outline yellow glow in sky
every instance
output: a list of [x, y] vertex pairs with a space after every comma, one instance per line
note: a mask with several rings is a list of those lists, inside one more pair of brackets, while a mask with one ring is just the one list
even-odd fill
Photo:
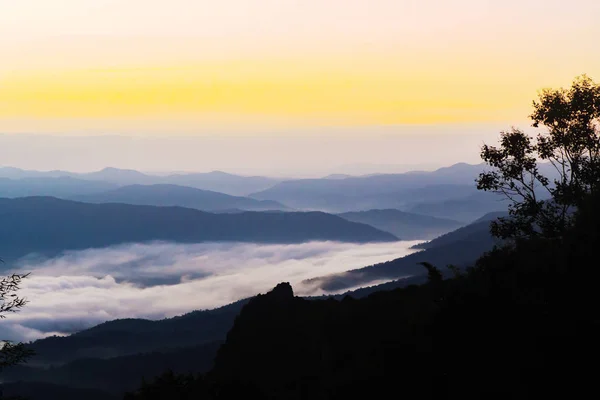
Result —
[[101, 118], [163, 115], [167, 118], [183, 117], [201, 120], [203, 114], [211, 115], [216, 113], [245, 115], [282, 116], [295, 120], [330, 121], [345, 124], [378, 124], [496, 120], [500, 117], [498, 111], [504, 112], [510, 109], [515, 95], [524, 95], [514, 85], [509, 93], [492, 81], [479, 83], [472, 77], [446, 71], [447, 81], [436, 81], [428, 77], [427, 71], [414, 71], [410, 74], [398, 74], [395, 69], [355, 70], [351, 67], [328, 70], [324, 67], [319, 70], [307, 70], [299, 61], [292, 63], [274, 62], [255, 65], [249, 62], [164, 68], [101, 69], [67, 70], [15, 73], [4, 82], [0, 97], [3, 116], [50, 118], [86, 117]]
[[596, 50], [599, 33], [600, 1], [586, 0], [566, 2], [529, 0], [496, 2], [469, 0], [456, 1], [344, 0], [317, 1], [227, 0], [216, 2], [183, 0], [165, 1], [24, 0], [0, 3], [0, 131], [83, 131], [90, 122], [104, 121], [112, 130], [149, 131], [156, 122], [188, 131], [207, 123], [217, 126], [334, 125], [433, 124], [476, 122], [523, 122], [538, 88], [567, 85], [574, 76], [585, 73], [600, 80], [600, 53]]

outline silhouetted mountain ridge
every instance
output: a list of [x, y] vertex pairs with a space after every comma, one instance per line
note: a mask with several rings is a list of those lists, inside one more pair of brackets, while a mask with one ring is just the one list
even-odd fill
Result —
[[[66, 177], [89, 181], [101, 181], [114, 186], [124, 186], [138, 184], [148, 185], [153, 184], [172, 184], [219, 192], [235, 196], [245, 196], [251, 193], [269, 188], [280, 181], [279, 179], [257, 176], [242, 176], [219, 171], [215, 171], [204, 173], [177, 173], [162, 175], [154, 175], [141, 172], [136, 170], [107, 167], [99, 171], [83, 173], [77, 173], [57, 170], [53, 171], [35, 171], [3, 166], [0, 170], [0, 176], [13, 179], [32, 178], [62, 178]], [[76, 191], [69, 194], [74, 195], [89, 193]], [[45, 192], [37, 195], [53, 195]]]
[[252, 211], [279, 210], [287, 210], [286, 206], [274, 201], [262, 201], [244, 197], [232, 196], [217, 192], [170, 184], [143, 185], [137, 184], [117, 188], [109, 191], [85, 195], [73, 196], [71, 200], [94, 203], [120, 203], [138, 205], [167, 206], [177, 206], [208, 211], [217, 211], [233, 209]]
[[[420, 251], [401, 258], [337, 274], [313, 278], [306, 281], [327, 291], [338, 291], [359, 286], [365, 286], [381, 280], [394, 280], [410, 278], [412, 279], [425, 276], [426, 272], [419, 263], [426, 261], [438, 265], [444, 266], [451, 264], [461, 267], [471, 264], [484, 253], [488, 251], [501, 242], [493, 237], [490, 232], [490, 221], [501, 214], [492, 213], [482, 217], [480, 221], [470, 224], [414, 247]], [[398, 286], [404, 286], [400, 281]]]
[[421, 240], [434, 238], [444, 233], [454, 230], [462, 225], [460, 222], [451, 220], [404, 212], [396, 209], [384, 209], [382, 210], [373, 210], [336, 214], [341, 217], [350, 221], [364, 223], [393, 234], [403, 240]]
[[192, 243], [211, 241], [231, 241], [265, 243], [294, 243], [324, 240], [358, 242], [396, 241], [397, 237], [367, 225], [350, 222], [336, 216], [320, 212], [252, 212], [213, 214], [193, 209], [178, 207], [160, 207], [109, 203], [105, 204], [91, 204], [46, 197], [29, 197], [13, 199], [0, 199], [0, 252], [5, 260], [12, 261], [31, 253], [52, 257], [64, 251], [104, 247], [123, 243], [161, 241]]
[[69, 177], [27, 177], [18, 179], [4, 178], [0, 178], [0, 197], [13, 198], [32, 196], [45, 196], [62, 197], [64, 198], [79, 194], [90, 194], [113, 189], [118, 186], [111, 183], [100, 181], [96, 182]]
[[403, 396], [429, 399], [452, 398], [477, 399], [584, 397], [594, 390], [596, 371], [580, 359], [595, 360], [600, 353], [597, 337], [600, 327], [596, 315], [598, 300], [595, 294], [599, 270], [590, 264], [598, 244], [599, 212], [588, 210], [578, 217], [577, 225], [560, 239], [536, 238], [517, 242], [514, 246], [496, 249], [477, 260], [470, 269], [444, 280], [441, 267], [425, 264], [428, 277], [426, 284], [370, 294], [363, 298], [309, 300], [295, 297], [289, 284], [280, 284], [271, 292], [252, 298], [242, 310], [218, 352], [213, 369], [204, 376], [181, 381], [167, 375], [129, 395], [126, 400], [150, 400], [159, 392], [164, 397], [171, 393], [193, 394], [199, 398], [236, 399], [245, 394], [257, 398], [284, 399], [346, 399], [386, 398], [400, 390]]

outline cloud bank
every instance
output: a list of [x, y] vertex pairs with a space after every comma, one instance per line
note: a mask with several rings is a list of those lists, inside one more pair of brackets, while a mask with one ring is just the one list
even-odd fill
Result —
[[33, 274], [23, 282], [22, 294], [31, 302], [20, 312], [0, 321], [0, 339], [31, 340], [51, 335], [71, 333], [105, 321], [120, 318], [141, 318], [158, 319], [182, 314], [197, 309], [210, 309], [270, 290], [279, 282], [288, 281], [292, 284], [297, 295], [313, 295], [330, 294], [308, 278], [341, 272], [401, 257], [414, 252], [410, 247], [418, 242], [403, 241], [394, 243], [354, 244], [331, 242], [315, 242], [287, 245], [271, 245], [240, 243], [177, 244], [160, 242], [147, 244], [132, 244], [64, 253], [61, 257], [43, 260], [30, 259], [22, 262], [17, 270]]

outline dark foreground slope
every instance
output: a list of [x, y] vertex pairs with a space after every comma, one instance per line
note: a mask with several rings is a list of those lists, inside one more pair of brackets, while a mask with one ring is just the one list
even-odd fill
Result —
[[289, 284], [281, 284], [268, 294], [255, 297], [244, 307], [217, 356], [214, 369], [202, 378], [166, 376], [152, 384], [147, 384], [126, 399], [235, 399], [244, 394], [253, 398], [288, 399], [357, 399], [403, 397], [409, 398], [528, 399], [556, 397], [577, 398], [595, 391], [597, 369], [593, 364], [600, 354], [597, 286], [600, 270], [594, 256], [600, 241], [600, 218], [595, 210], [583, 217], [567, 237], [557, 240], [535, 240], [518, 243], [515, 248], [495, 250], [479, 260], [474, 269], [444, 281], [439, 270], [429, 266], [429, 283], [375, 294], [362, 299], [327, 300], [311, 301], [295, 297]]
[[95, 390], [116, 396], [121, 396], [127, 391], [135, 390], [144, 379], [150, 379], [168, 370], [178, 373], [203, 373], [209, 371], [213, 365], [213, 361], [222, 342], [213, 342], [200, 345], [117, 357], [106, 359], [84, 358], [61, 365], [45, 368], [22, 366], [17, 366], [6, 371], [4, 379], [15, 382], [41, 384], [50, 384], [63, 387], [65, 391], [69, 388]]
[[[529, 399], [557, 396], [573, 398], [594, 389], [596, 370], [592, 363], [600, 356], [597, 287], [600, 271], [595, 255], [600, 241], [600, 218], [593, 204], [592, 211], [584, 210], [575, 228], [563, 239], [520, 242], [514, 249], [497, 249], [482, 257], [473, 268], [451, 279], [442, 280], [444, 269], [426, 268], [427, 284], [377, 292], [361, 298], [311, 300], [295, 297], [289, 284], [281, 284], [271, 292], [249, 300], [235, 320], [224, 344], [217, 352], [213, 370], [203, 375], [164, 375], [128, 396], [128, 400], [169, 399], [236, 399], [240, 398], [301, 399], [347, 399], [388, 398], [391, 392], [408, 398]], [[171, 350], [167, 352], [106, 360], [82, 360], [52, 369], [36, 378], [72, 385], [131, 387], [135, 375], [163, 365], [178, 371], [203, 372], [214, 352], [194, 353], [191, 346], [188, 351]], [[138, 333], [152, 330], [148, 323], [133, 320], [107, 323], [88, 331], [85, 335], [100, 336], [112, 332], [119, 337], [123, 331]], [[181, 327], [161, 325], [160, 332], [176, 334]], [[198, 319], [198, 325], [210, 326], [209, 320]], [[179, 354], [180, 360], [169, 359], [169, 354]], [[231, 324], [238, 309], [225, 310], [232, 313]]]
[[475, 243], [482, 243], [487, 242], [490, 249], [495, 244], [500, 243], [494, 240], [493, 241], [490, 231], [490, 226], [491, 222], [501, 217], [508, 217], [508, 212], [493, 212], [484, 215], [471, 223], [454, 231], [445, 234], [435, 238], [432, 240], [414, 246], [414, 248], [427, 250], [454, 244], [459, 242], [466, 243], [470, 243], [474, 246], [479, 246]]
[[187, 208], [142, 206], [122, 204], [90, 204], [45, 197], [29, 197], [13, 199], [0, 199], [0, 253], [5, 260], [13, 260], [31, 253], [40, 253], [44, 255], [54, 255], [63, 251], [107, 246], [129, 242], [144, 242], [157, 240], [187, 243], [209, 241], [231, 241], [273, 243], [294, 243], [315, 240], [327, 240], [353, 242], [397, 241], [393, 235], [363, 224], [352, 223], [339, 217], [319, 212], [302, 213], [252, 212], [225, 214], [213, 214]]
[[[72, 398], [77, 399], [81, 389], [89, 389], [102, 392], [97, 396], [118, 396], [129, 390], [134, 390], [144, 378], [149, 379], [168, 370], [180, 373], [208, 371], [212, 366], [218, 349], [233, 325], [235, 318], [248, 300], [243, 300], [214, 310], [196, 311], [178, 317], [157, 321], [138, 319], [125, 319], [106, 322], [97, 326], [66, 337], [51, 337], [35, 341], [27, 346], [36, 353], [25, 365], [16, 366], [2, 371], [3, 382], [13, 382], [6, 391], [26, 395], [33, 400], [46, 398], [42, 389], [48, 385], [60, 393], [70, 393], [69, 388], [73, 388]], [[32, 386], [25, 391], [26, 385]]]
[[120, 396], [111, 394], [103, 390], [91, 389], [78, 389], [60, 385], [36, 382], [16, 382], [12, 383], [7, 383], [2, 385], [2, 393], [6, 399], [15, 400], [83, 400], [117, 400], [121, 398]]
[[190, 347], [223, 340], [233, 324], [234, 319], [248, 300], [243, 300], [212, 310], [194, 311], [178, 317], [155, 321], [140, 319], [123, 319], [106, 322], [89, 329], [64, 337], [51, 337], [35, 341], [27, 346], [36, 353], [28, 362], [28, 366], [40, 366], [57, 365], [84, 358], [108, 358], [134, 354], [161, 351], [169, 351], [183, 347]]
[[[194, 312], [178, 318], [156, 321], [134, 319], [111, 321], [70, 336], [49, 338], [36, 341], [30, 346], [37, 354], [26, 367], [16, 368], [6, 371], [5, 376], [12, 380], [39, 381], [103, 389], [116, 393], [125, 389], [132, 390], [143, 375], [148, 377], [148, 372], [162, 368], [182, 372], [191, 367], [188, 354], [198, 355], [196, 368], [191, 372], [203, 372], [212, 361], [214, 354], [196, 347], [224, 340], [245, 300], [216, 310]], [[412, 275], [413, 277], [347, 293], [357, 299], [377, 291], [392, 289], [426, 281], [426, 270], [417, 262], [430, 261], [445, 265], [447, 260], [471, 262], [494, 245], [488, 231], [489, 217], [487, 223], [463, 228], [425, 244], [430, 249], [425, 252], [363, 269], [366, 273], [353, 272], [332, 277], [321, 282], [322, 286], [340, 289], [366, 279], [370, 280], [382, 276]], [[128, 365], [126, 369], [114, 367], [119, 364]], [[344, 296], [334, 296], [341, 301]], [[68, 380], [72, 376], [78, 380]], [[48, 368], [51, 364], [56, 367]]]

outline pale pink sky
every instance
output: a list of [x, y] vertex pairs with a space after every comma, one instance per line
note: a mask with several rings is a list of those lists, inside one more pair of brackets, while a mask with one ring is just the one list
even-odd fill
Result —
[[[148, 139], [136, 154], [97, 147], [98, 154], [83, 157], [66, 150], [26, 157], [28, 137], [23, 136], [12, 152], [6, 150], [1, 163], [46, 169], [61, 168], [87, 170], [107, 165], [148, 169], [214, 169], [279, 170], [284, 162], [290, 169], [323, 170], [350, 163], [439, 164], [477, 158], [472, 151], [501, 127], [526, 126], [531, 103], [540, 88], [566, 86], [575, 76], [585, 73], [600, 80], [600, 53], [598, 49], [600, 1], [592, 0], [454, 0], [95, 0], [0, 0], [0, 133], [83, 136], [122, 135]], [[157, 160], [149, 156], [155, 137], [182, 137], [213, 138], [220, 146], [195, 149], [200, 157], [187, 156], [188, 148], [178, 149], [175, 140], [170, 155]], [[330, 142], [330, 149], [316, 150], [319, 136]], [[290, 147], [297, 153], [282, 159], [279, 154]], [[431, 152], [424, 156], [418, 149], [430, 147]], [[402, 142], [401, 148], [390, 150], [390, 146]], [[243, 142], [244, 154], [235, 153]]]

